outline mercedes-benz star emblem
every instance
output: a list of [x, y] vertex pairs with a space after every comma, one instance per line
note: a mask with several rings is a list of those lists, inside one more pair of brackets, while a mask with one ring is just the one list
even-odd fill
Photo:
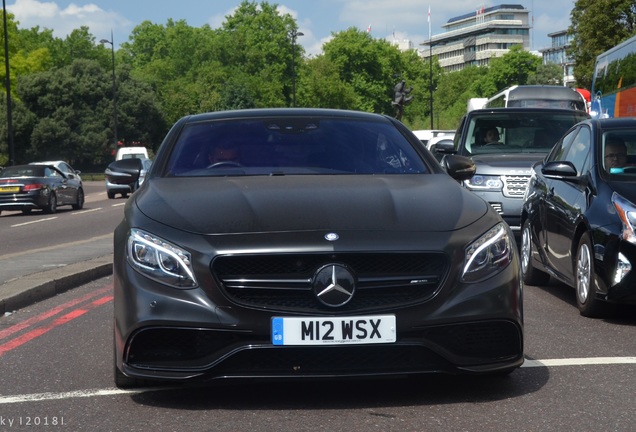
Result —
[[318, 300], [326, 306], [335, 307], [343, 306], [351, 300], [355, 291], [355, 280], [352, 273], [344, 266], [339, 264], [329, 264], [320, 268], [316, 273], [313, 280], [313, 286], [314, 292]]

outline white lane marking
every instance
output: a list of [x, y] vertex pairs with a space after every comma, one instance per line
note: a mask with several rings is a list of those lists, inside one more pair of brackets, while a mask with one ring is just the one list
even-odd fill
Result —
[[[153, 391], [170, 389], [170, 387], [153, 387], [151, 388], [141, 388], [133, 390], [114, 389], [116, 388], [106, 389], [82, 390], [57, 393], [52, 392], [44, 393], [27, 394], [10, 396], [0, 396], [0, 405], [18, 403], [68, 399], [76, 398], [134, 394], [142, 393], [146, 391]], [[549, 359], [545, 360], [530, 360], [526, 359], [522, 367], [546, 367], [569, 366], [598, 365], [636, 364], [636, 357], [598, 357], [596, 358]]]
[[98, 211], [103, 209], [100, 207], [98, 208], [90, 209], [74, 212], [70, 213], [73, 215], [78, 215], [93, 212]]
[[526, 359], [522, 367], [547, 367], [570, 366], [595, 365], [626, 364], [636, 364], [636, 357], [598, 357], [596, 358], [582, 358], [560, 359], [536, 360], [530, 360]]
[[58, 218], [56, 215], [55, 217], [51, 217], [37, 220], [18, 224], [11, 225], [10, 227], [17, 227], [24, 226], [28, 225], [42, 222], [56, 219]]
[[113, 204], [112, 207], [124, 206], [126, 204], [125, 202], [123, 203]]
[[56, 393], [51, 392], [45, 393], [28, 394], [11, 396], [4, 396], [0, 397], [0, 405], [5, 404], [54, 400], [77, 398], [87, 397], [106, 396], [124, 394], [133, 394], [143, 392], [144, 389], [129, 390], [113, 389], [97, 389], [95, 390], [84, 390]]

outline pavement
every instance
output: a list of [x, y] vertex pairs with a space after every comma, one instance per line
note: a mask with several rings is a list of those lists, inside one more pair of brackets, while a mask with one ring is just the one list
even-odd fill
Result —
[[84, 261], [72, 263], [58, 268], [30, 274], [7, 281], [0, 285], [0, 316], [20, 309], [42, 300], [48, 298], [97, 279], [111, 275], [113, 259], [112, 253]]

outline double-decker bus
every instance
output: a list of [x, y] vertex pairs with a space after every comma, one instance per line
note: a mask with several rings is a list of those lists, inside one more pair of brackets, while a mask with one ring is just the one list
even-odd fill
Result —
[[592, 101], [590, 113], [593, 117], [629, 117], [636, 116], [636, 35], [611, 49], [597, 56], [592, 83]]
[[486, 101], [483, 108], [508, 107], [517, 107], [554, 108], [573, 109], [587, 112], [587, 104], [584, 98], [580, 93], [573, 89], [565, 86], [545, 85], [515, 85], [504, 90], [498, 93]]

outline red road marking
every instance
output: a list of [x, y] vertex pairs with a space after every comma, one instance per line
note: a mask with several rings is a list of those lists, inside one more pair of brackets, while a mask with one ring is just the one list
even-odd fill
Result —
[[[37, 327], [23, 334], [0, 345], [0, 356], [40, 336], [83, 315], [89, 311], [111, 301], [114, 296], [108, 295], [93, 301], [87, 305], [69, 312], [64, 315], [57, 318], [50, 324]], [[75, 299], [48, 311], [10, 327], [0, 332], [0, 339], [4, 338], [16, 332], [32, 326], [65, 310], [73, 307], [83, 302], [114, 288], [111, 284], [88, 295]]]
[[5, 338], [15, 333], [60, 313], [61, 312], [78, 304], [86, 301], [94, 297], [104, 294], [104, 293], [113, 289], [113, 285], [110, 284], [84, 296], [77, 298], [56, 307], [48, 311], [19, 323], [0, 331], [0, 340]]

